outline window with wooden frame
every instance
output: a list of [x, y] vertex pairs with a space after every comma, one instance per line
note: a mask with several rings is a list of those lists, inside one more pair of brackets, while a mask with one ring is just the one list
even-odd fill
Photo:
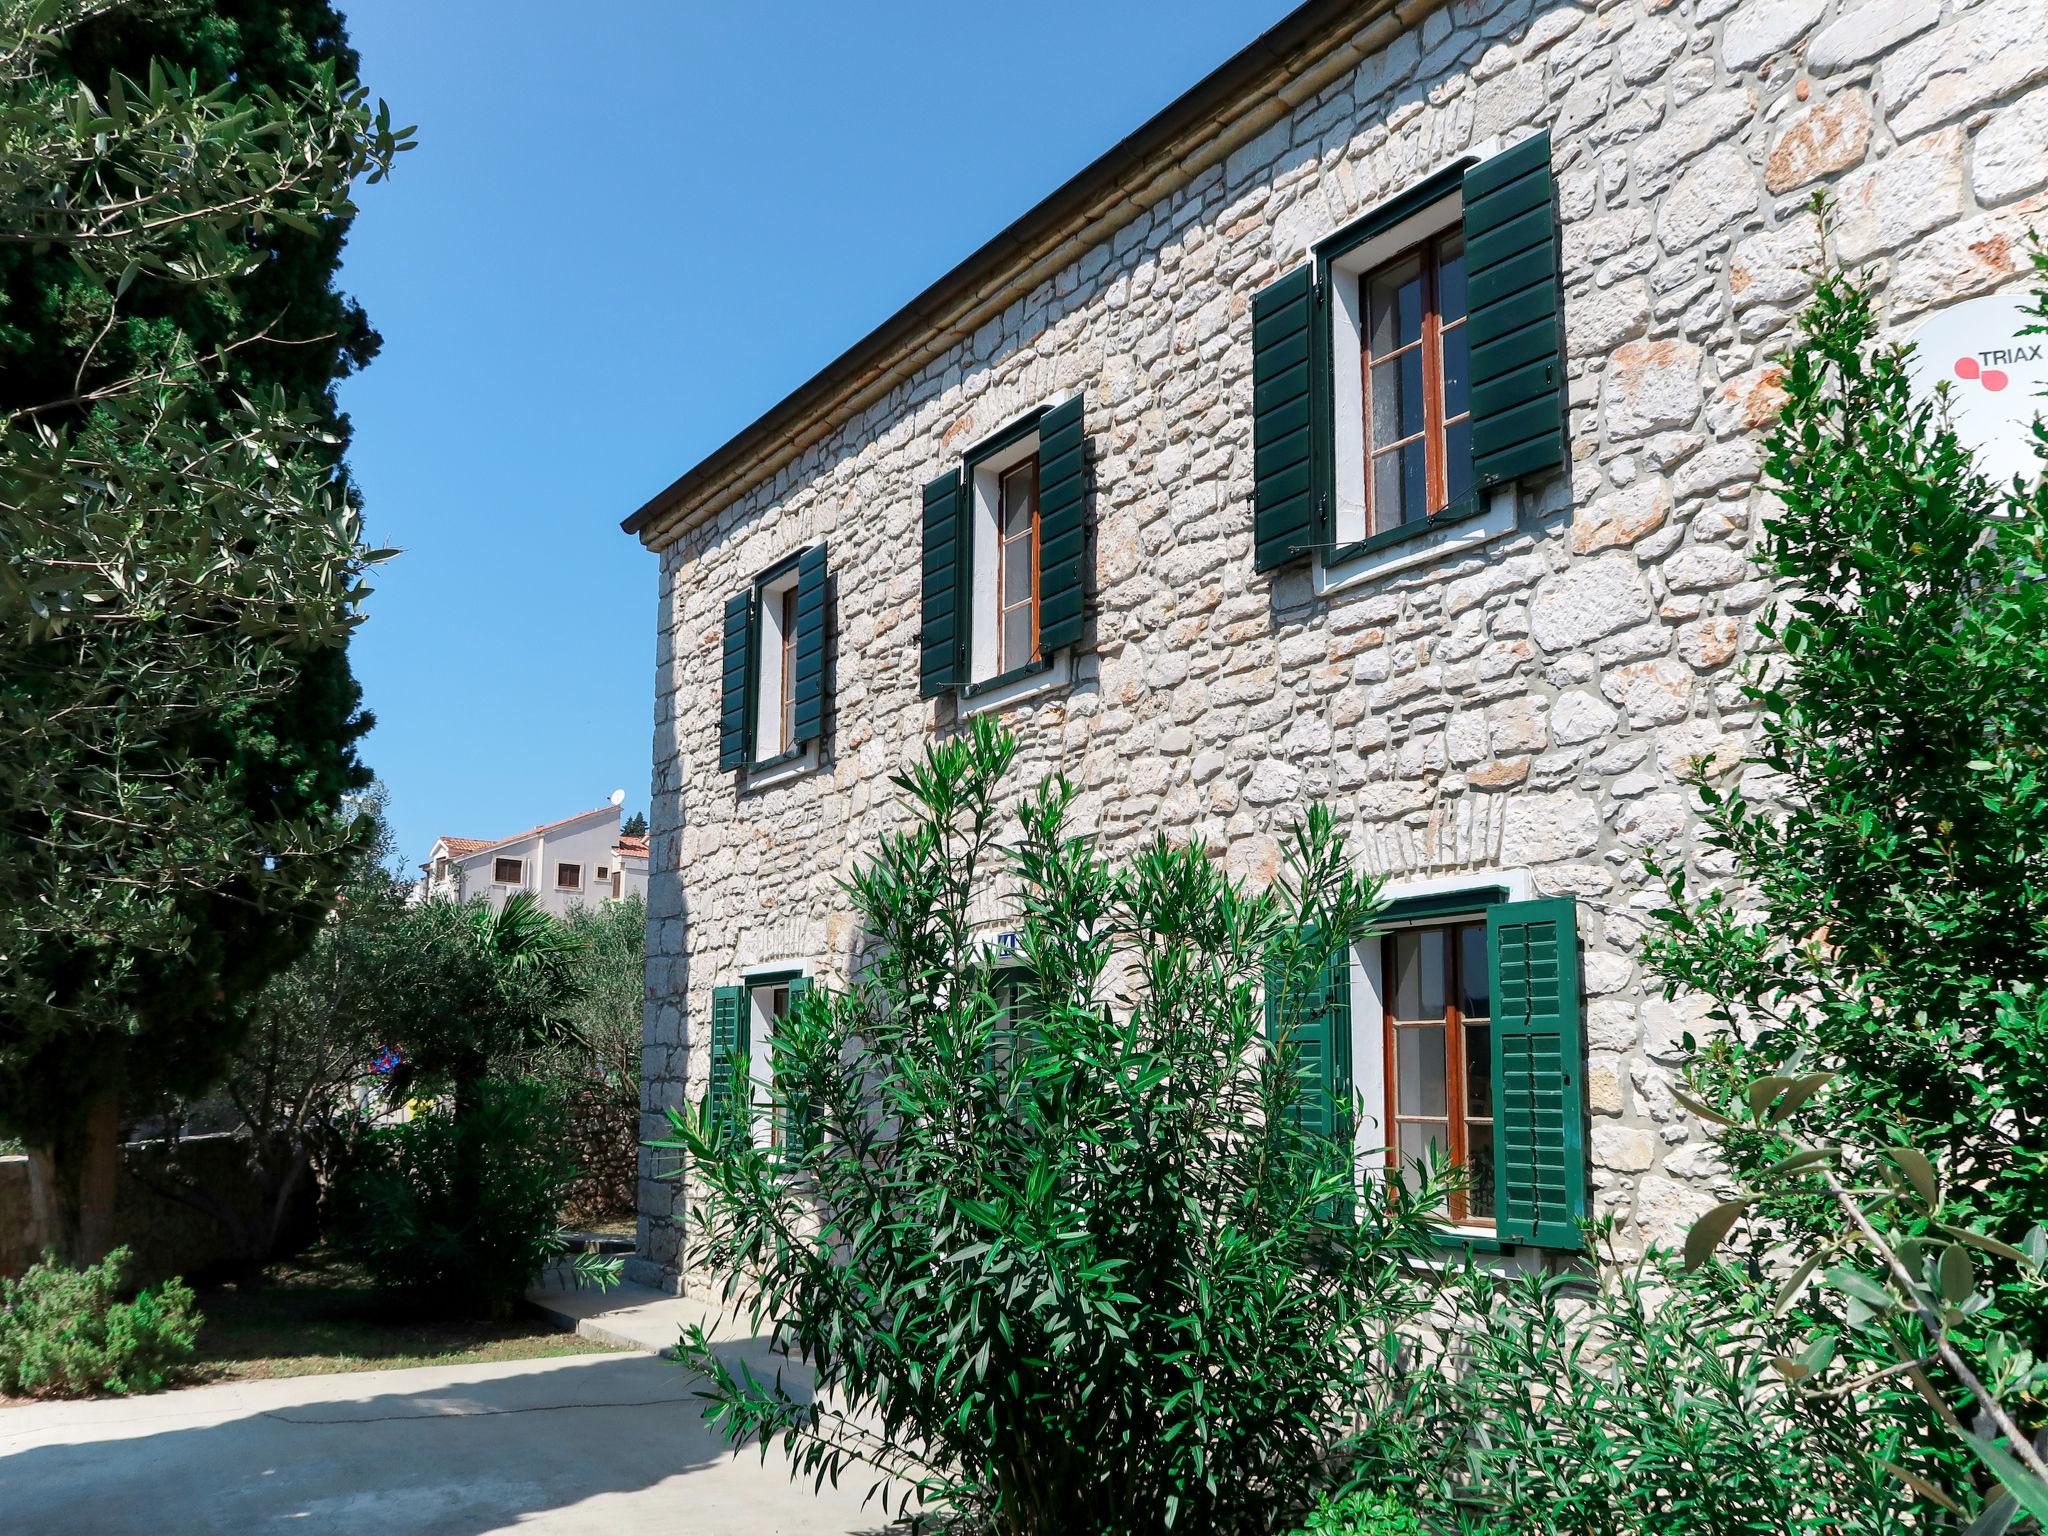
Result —
[[523, 882], [523, 861], [516, 858], [497, 857], [494, 861], [493, 877], [494, 883], [516, 885]]
[[756, 1103], [767, 1110], [767, 1144], [779, 1148], [786, 1139], [785, 1114], [774, 1103], [772, 1042], [780, 1024], [789, 1015], [792, 989], [788, 980], [753, 986], [749, 992], [755, 1028], [751, 1035], [758, 1045], [751, 1058]]
[[563, 862], [557, 864], [556, 877], [556, 888], [564, 890], [580, 890], [582, 886], [582, 866], [578, 863]]
[[609, 868], [605, 865], [598, 865], [595, 870], [594, 878], [596, 883], [603, 884], [609, 879]]
[[1560, 474], [1569, 464], [1557, 213], [1548, 134], [1539, 133], [1498, 151], [1464, 153], [1395, 192], [1312, 246], [1312, 261], [1291, 268], [1252, 296], [1253, 564], [1262, 571], [1305, 560], [1345, 582], [1453, 550], [1469, 550], [1514, 531], [1522, 482]]
[[814, 744], [822, 739], [826, 714], [826, 655], [829, 624], [827, 550], [822, 542], [783, 559], [727, 599], [724, 610], [718, 742], [720, 769], [776, 768], [815, 758]]
[[1473, 473], [1463, 232], [1455, 229], [1418, 244], [1361, 277], [1361, 308], [1366, 320], [1361, 360], [1367, 458], [1366, 491], [1370, 535], [1437, 515], [1473, 494]]
[[957, 692], [969, 711], [995, 707], [1063, 685], [1071, 676], [1071, 653], [1082, 639], [1088, 539], [1085, 530], [1086, 455], [1082, 402], [1079, 396], [1023, 415], [968, 450], [956, 466], [924, 487], [922, 495], [922, 588], [919, 639], [921, 697]]
[[778, 626], [781, 657], [778, 671], [779, 691], [777, 752], [786, 753], [798, 746], [796, 727], [796, 676], [798, 591], [795, 583], [791, 582], [780, 590], [777, 599], [779, 606]]
[[1383, 1016], [1387, 1124], [1393, 1129], [1388, 1153], [1400, 1174], [1413, 1180], [1417, 1164], [1440, 1154], [1469, 1172], [1469, 1187], [1452, 1196], [1450, 1217], [1459, 1226], [1491, 1227], [1494, 1222], [1495, 1187], [1493, 1059], [1487, 923], [1482, 920], [1400, 929], [1382, 938]]
[[997, 516], [996, 600], [998, 640], [997, 670], [1007, 673], [1038, 660], [1038, 629], [1039, 567], [1038, 460], [1035, 454], [1002, 473], [999, 482]]

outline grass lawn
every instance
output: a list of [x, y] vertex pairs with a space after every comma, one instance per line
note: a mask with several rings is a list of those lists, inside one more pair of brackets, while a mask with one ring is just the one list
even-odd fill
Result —
[[271, 1268], [263, 1288], [212, 1287], [197, 1292], [204, 1321], [186, 1384], [437, 1365], [465, 1364], [608, 1352], [608, 1346], [554, 1328], [535, 1317], [518, 1315], [503, 1323], [414, 1319], [395, 1311], [354, 1264], [316, 1252]]

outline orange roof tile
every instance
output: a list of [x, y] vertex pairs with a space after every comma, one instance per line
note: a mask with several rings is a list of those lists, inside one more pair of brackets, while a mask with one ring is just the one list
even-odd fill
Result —
[[493, 840], [468, 839], [443, 836], [439, 841], [447, 845], [452, 853], [464, 857], [541, 834], [603, 812], [617, 813], [615, 807], [605, 806], [586, 811], [549, 823], [539, 825], [509, 836]]

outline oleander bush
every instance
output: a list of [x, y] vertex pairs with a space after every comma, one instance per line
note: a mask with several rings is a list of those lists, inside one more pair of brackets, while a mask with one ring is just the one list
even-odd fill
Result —
[[806, 1356], [821, 1386], [760, 1379], [694, 1332], [681, 1353], [707, 1377], [708, 1416], [732, 1441], [782, 1441], [801, 1476], [838, 1479], [863, 1466], [896, 1479], [896, 1489], [998, 1536], [1230, 1536], [1290, 1529], [1312, 1506], [1357, 1415], [1389, 1391], [1397, 1332], [1428, 1304], [1422, 1265], [1445, 1180], [1358, 1187], [1346, 1106], [1320, 1102], [1293, 1039], [1345, 937], [1368, 925], [1376, 900], [1326, 813], [1314, 812], [1293, 836], [1288, 877], [1271, 890], [1247, 889], [1204, 847], [1157, 842], [1114, 864], [1066, 824], [1073, 789], [1055, 778], [1003, 815], [999, 791], [1015, 745], [984, 719], [898, 778], [913, 813], [848, 882], [870, 942], [852, 986], [806, 993], [773, 1041], [771, 1102], [755, 1102], [744, 1058], [711, 1102], [674, 1116], [675, 1140], [694, 1166], [693, 1261], [722, 1276], [735, 1311]]
[[74, 1270], [48, 1255], [15, 1280], [0, 1280], [0, 1394], [36, 1397], [72, 1397], [157, 1391], [192, 1357], [200, 1318], [191, 1289], [175, 1278], [123, 1300], [123, 1283], [130, 1256], [127, 1248], [116, 1248], [97, 1264]]

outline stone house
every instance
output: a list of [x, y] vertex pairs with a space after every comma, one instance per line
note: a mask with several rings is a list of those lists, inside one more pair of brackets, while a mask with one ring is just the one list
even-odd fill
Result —
[[[1637, 959], [1653, 892], [1642, 856], [1695, 860], [1685, 764], [1737, 754], [1748, 724], [1737, 678], [1767, 592], [1745, 555], [1759, 521], [1757, 432], [1777, 404], [1773, 366], [1816, 259], [1815, 190], [1836, 200], [1838, 257], [1877, 265], [1890, 324], [2022, 282], [2024, 236], [2048, 204], [2048, 0], [1309, 0], [625, 521], [661, 563], [645, 1062], [647, 1134], [737, 1042], [760, 1047], [791, 987], [844, 978], [855, 933], [837, 883], [901, 811], [886, 775], [971, 715], [996, 710], [1020, 739], [1020, 784], [1059, 767], [1081, 784], [1080, 821], [1114, 852], [1156, 833], [1202, 839], [1253, 882], [1277, 873], [1280, 833], [1315, 799], [1335, 806], [1365, 864], [1388, 878], [1393, 928], [1356, 944], [1324, 1070], [1389, 1112], [1359, 1136], [1412, 1153], [1437, 1140], [1474, 1165], [1473, 1240], [1539, 1260], [1586, 1210], [1618, 1217], [1625, 1240], [1673, 1242], [1711, 1195], [1702, 1139], [1671, 1099], [1674, 1066], [1697, 1011], [1662, 1001]], [[638, 1275], [678, 1285], [681, 1187], [643, 1164]]]

